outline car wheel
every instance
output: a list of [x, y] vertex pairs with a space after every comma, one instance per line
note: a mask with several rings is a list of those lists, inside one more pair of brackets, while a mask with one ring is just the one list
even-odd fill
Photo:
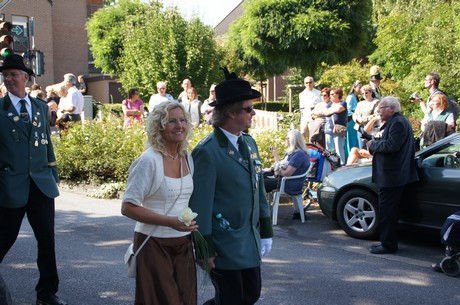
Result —
[[340, 199], [337, 206], [337, 218], [341, 228], [351, 237], [362, 239], [372, 239], [377, 237], [378, 229], [378, 201], [376, 195], [366, 190], [349, 190]]

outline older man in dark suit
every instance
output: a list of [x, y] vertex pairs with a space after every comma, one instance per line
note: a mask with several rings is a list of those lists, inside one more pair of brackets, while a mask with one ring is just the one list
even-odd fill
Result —
[[254, 115], [253, 100], [262, 96], [259, 92], [252, 89], [247, 81], [237, 78], [235, 74], [231, 74], [225, 69], [227, 78], [216, 86], [216, 101], [209, 104], [215, 107], [213, 111], [213, 133], [199, 143], [192, 152], [195, 168], [194, 177], [194, 189], [189, 206], [198, 213], [197, 222], [200, 231], [207, 241], [210, 258], [209, 265], [213, 270], [211, 274], [216, 290], [215, 304], [211, 299], [205, 304], [232, 305], [248, 305], [256, 303], [260, 296], [262, 282], [260, 267], [262, 257], [268, 254], [271, 248], [273, 234], [270, 219], [270, 209], [266, 199], [262, 171], [262, 165], [256, 143], [253, 138], [243, 132], [249, 129]]
[[40, 277], [36, 287], [37, 297], [36, 305], [62, 305], [67, 304], [56, 296], [59, 281], [57, 271], [55, 254], [54, 221], [55, 211], [54, 198], [59, 195], [57, 184], [58, 179], [56, 161], [50, 136], [50, 132], [48, 108], [45, 103], [28, 95], [25, 90], [26, 85], [33, 71], [24, 65], [23, 57], [17, 55], [10, 55], [4, 59], [3, 64], [0, 68], [8, 92], [6, 96], [0, 99], [0, 263], [16, 241], [25, 213], [33, 230], [38, 243], [38, 256], [37, 261]]
[[366, 142], [368, 149], [373, 156], [372, 165], [372, 178], [374, 183], [378, 186], [379, 212], [379, 221], [380, 238], [381, 244], [377, 245], [371, 247], [370, 252], [374, 254], [382, 254], [393, 253], [398, 250], [397, 231], [399, 209], [404, 189], [407, 184], [417, 181], [418, 177], [414, 160], [415, 150], [413, 132], [410, 122], [400, 113], [401, 109], [399, 101], [394, 97], [383, 97], [378, 107], [378, 111], [385, 124], [380, 128], [384, 130], [381, 138]]

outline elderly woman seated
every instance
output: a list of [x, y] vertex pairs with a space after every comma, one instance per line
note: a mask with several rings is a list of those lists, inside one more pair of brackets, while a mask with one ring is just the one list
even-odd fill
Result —
[[[297, 130], [290, 130], [286, 137], [286, 142], [288, 147], [283, 159], [280, 161], [276, 148], [272, 148], [272, 152], [276, 162], [274, 168], [274, 172], [268, 172], [264, 174], [264, 181], [266, 192], [270, 192], [279, 188], [282, 177], [299, 175], [305, 173], [308, 169], [310, 165], [309, 157], [305, 141], [301, 133]], [[288, 195], [297, 195], [301, 193], [304, 185], [305, 179], [301, 178], [301, 179], [286, 180], [285, 191]], [[300, 212], [297, 206], [294, 205], [294, 212], [293, 219], [300, 219]]]

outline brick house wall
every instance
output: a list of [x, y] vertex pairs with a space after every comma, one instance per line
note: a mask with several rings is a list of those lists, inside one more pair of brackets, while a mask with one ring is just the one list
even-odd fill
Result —
[[[44, 88], [48, 85], [61, 82], [65, 73], [72, 73], [76, 75], [84, 74], [88, 73], [88, 42], [85, 24], [90, 10], [90, 14], [102, 6], [102, 0], [15, 0], [4, 7], [0, 13], [4, 15], [6, 21], [12, 21], [12, 16], [19, 16], [28, 18], [33, 17], [35, 25], [35, 48], [44, 53], [45, 67], [45, 72], [42, 76], [36, 77], [35, 82], [39, 84]], [[29, 25], [29, 43], [30, 41], [30, 23]]]

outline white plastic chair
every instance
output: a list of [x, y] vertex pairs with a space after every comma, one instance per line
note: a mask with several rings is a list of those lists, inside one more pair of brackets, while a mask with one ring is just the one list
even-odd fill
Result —
[[277, 225], [277, 220], [279, 204], [280, 196], [283, 194], [290, 196], [293, 198], [293, 203], [298, 206], [300, 212], [301, 222], [304, 223], [305, 221], [304, 209], [303, 204], [302, 192], [298, 195], [292, 196], [288, 194], [286, 194], [284, 190], [286, 181], [288, 180], [304, 178], [305, 179], [308, 172], [308, 169], [306, 172], [300, 175], [283, 177], [281, 180], [281, 182], [280, 186], [278, 190], [274, 192], [274, 197], [272, 215], [272, 223], [273, 225]]

